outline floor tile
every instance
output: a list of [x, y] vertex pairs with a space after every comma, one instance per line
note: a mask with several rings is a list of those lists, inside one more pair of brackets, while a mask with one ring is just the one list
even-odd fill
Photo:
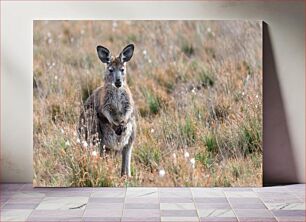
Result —
[[27, 197], [21, 198], [17, 197], [19, 198], [10, 198], [7, 202], [7, 203], [14, 204], [39, 204], [43, 199], [43, 197], [33, 198], [35, 197], [31, 197], [25, 198]]
[[158, 209], [160, 208], [160, 204], [156, 203], [126, 203], [124, 206], [125, 209]]
[[256, 199], [257, 195], [255, 192], [251, 191], [224, 191], [226, 196], [226, 197], [230, 198], [235, 197], [244, 197], [242, 198], [249, 197], [247, 198], [252, 197], [250, 198], [254, 197], [255, 197]]
[[306, 196], [305, 195], [305, 191], [303, 192], [290, 192], [291, 194], [295, 196], [298, 200], [305, 203]]
[[306, 221], [305, 218], [306, 217], [278, 217], [277, 220], [279, 222], [304, 222]]
[[199, 218], [197, 217], [161, 217], [161, 222], [198, 222], [199, 220]]
[[191, 189], [189, 188], [159, 188], [159, 195], [163, 197], [185, 197], [189, 198], [192, 197]]
[[4, 192], [0, 192], [0, 200], [1, 204], [6, 202], [13, 197], [14, 193], [10, 192], [10, 193], [5, 192], [4, 194]]
[[31, 214], [32, 210], [28, 209], [1, 209], [1, 221], [25, 221], [30, 214]]
[[269, 210], [305, 210], [305, 203], [267, 203], [265, 204]]
[[161, 210], [161, 216], [164, 217], [181, 217], [179, 216], [186, 217], [197, 217], [197, 211], [195, 210]]
[[278, 221], [274, 218], [266, 218], [262, 217], [264, 218], [249, 217], [241, 217], [243, 218], [239, 218], [239, 222], [276, 222]]
[[84, 222], [119, 222], [121, 221], [121, 217], [83, 217], [82, 220]]
[[152, 198], [158, 198], [158, 189], [156, 188], [127, 188], [126, 194], [126, 198], [137, 198], [141, 197]]
[[1, 208], [4, 206], [9, 199], [11, 197], [5, 197], [1, 196], [0, 198]]
[[81, 197], [75, 196], [77, 197], [45, 197], [42, 201], [37, 207], [36, 209], [39, 210], [61, 210], [80, 209], [85, 209], [85, 207], [88, 201], [88, 197], [84, 197], [80, 196]]
[[40, 210], [34, 209], [36, 210], [33, 210], [29, 218], [29, 219], [40, 218], [51, 218], [49, 219], [56, 218], [75, 218], [82, 217], [84, 210], [80, 209], [68, 210]]
[[237, 218], [235, 217], [201, 217], [200, 220], [202, 222], [238, 222]]
[[246, 217], [255, 218], [273, 218], [273, 216], [269, 210], [265, 209], [234, 209], [234, 211], [238, 219], [243, 218], [248, 218]]
[[123, 213], [123, 217], [130, 218], [128, 217], [135, 218], [141, 218], [150, 217], [148, 218], [160, 217], [160, 210], [158, 209], [124, 209]]
[[232, 204], [260, 204], [263, 202], [258, 198], [228, 198], [229, 203]]
[[45, 197], [45, 194], [33, 191], [17, 191], [19, 192], [15, 192], [12, 196], [13, 199], [16, 199], [21, 198], [19, 199], [26, 198], [41, 198]]
[[116, 197], [117, 198], [123, 198], [125, 197], [126, 189], [122, 188], [102, 188], [102, 190], [100, 190], [92, 192], [91, 197], [97, 197], [112, 198]]
[[223, 188], [219, 188], [222, 189], [224, 191], [239, 192], [245, 191], [254, 192], [253, 188], [247, 187], [221, 187]]
[[81, 217], [68, 216], [54, 217], [31, 217], [31, 216], [25, 221], [32, 222], [36, 221], [39, 222], [69, 222], [67, 221], [72, 222], [78, 222], [82, 221], [83, 218]]
[[[92, 187], [34, 187], [34, 190], [37, 192], [45, 193], [48, 192], [72, 192], [70, 193], [76, 192], [80, 192], [78, 191], [85, 192], [91, 192], [95, 191], [96, 188]], [[100, 187], [97, 189], [104, 189], [104, 187]]]
[[1, 192], [6, 191], [17, 191], [21, 189], [21, 187], [25, 184], [12, 184], [2, 183], [1, 185], [0, 183], [0, 188]]
[[274, 190], [270, 190], [272, 191], [261, 192], [257, 192], [257, 195], [260, 197], [293, 197], [293, 196], [287, 189], [287, 192], [278, 192]]
[[123, 210], [121, 209], [90, 209], [86, 209], [84, 213], [83, 217], [107, 217], [105, 218], [114, 217], [121, 217], [122, 215]]
[[52, 191], [40, 192], [43, 193], [48, 197], [70, 197], [79, 196], [88, 197], [93, 193], [90, 191], [64, 191], [60, 190], [62, 191]]
[[229, 203], [227, 202], [223, 203], [195, 203], [197, 209], [230, 209], [231, 207]]
[[90, 203], [122, 203], [124, 202], [124, 198], [110, 198], [94, 197], [90, 197], [88, 201]]
[[159, 199], [157, 198], [126, 198], [125, 201], [126, 204], [131, 203], [139, 203], [148, 204], [152, 203], [157, 204], [159, 203]]
[[267, 207], [262, 203], [231, 203], [231, 207], [234, 209], [267, 209]]
[[263, 202], [268, 203], [292, 203], [303, 202], [299, 199], [294, 195], [288, 192], [286, 193], [268, 192], [260, 192], [262, 193], [258, 193], [258, 195]]
[[33, 191], [31, 192], [35, 191], [35, 188], [34, 188], [32, 183], [26, 183], [25, 185], [24, 183], [20, 189], [20, 191]]
[[9, 203], [5, 204], [2, 208], [3, 209], [35, 209], [38, 205], [38, 203], [33, 204], [33, 203]]
[[253, 191], [257, 193], [266, 192], [271, 192], [286, 193], [289, 191], [287, 187], [288, 186], [270, 186], [272, 187], [267, 187], [253, 188]]
[[176, 197], [178, 198], [172, 197], [162, 197], [161, 195], [160, 199], [160, 203], [193, 203], [193, 198], [183, 197]]
[[195, 210], [196, 208], [195, 209], [195, 204], [193, 203], [160, 203], [160, 209], [163, 210]]
[[[11, 195], [13, 196], [10, 196], [6, 203], [9, 204], [36, 204], [40, 203], [43, 198], [46, 195], [35, 192], [21, 192], [17, 191], [19, 192], [13, 192], [15, 193]], [[2, 196], [1, 197], [2, 199]]]
[[305, 191], [297, 191], [293, 192], [290, 192], [291, 194], [295, 196], [300, 200], [303, 202], [305, 202]]
[[272, 210], [272, 213], [277, 217], [305, 217], [305, 210]]
[[193, 196], [196, 197], [214, 197], [212, 198], [219, 197], [225, 197], [224, 191], [222, 189], [210, 188], [191, 188]]
[[294, 184], [290, 185], [287, 185], [286, 188], [290, 190], [300, 190], [305, 192], [306, 187], [305, 184]]
[[206, 197], [208, 198], [204, 197], [195, 197], [194, 200], [196, 203], [228, 203], [228, 200], [224, 197]]
[[121, 221], [122, 222], [139, 222], [137, 221], [142, 222], [157, 222], [161, 221], [160, 217], [142, 217], [144, 218], [138, 217], [123, 217]]
[[287, 203], [285, 204], [294, 203], [299, 203], [300, 201], [300, 203], [304, 202], [300, 199], [296, 198], [289, 199], [285, 198], [284, 199], [282, 198], [277, 197], [273, 198], [265, 198], [261, 200], [265, 203]]
[[233, 211], [234, 210], [228, 209], [199, 209], [198, 212], [200, 217], [235, 217], [235, 215]]
[[97, 203], [93, 202], [88, 202], [90, 203], [87, 203], [86, 209], [123, 209], [124, 204], [123, 202], [121, 203], [107, 203], [95, 202]]

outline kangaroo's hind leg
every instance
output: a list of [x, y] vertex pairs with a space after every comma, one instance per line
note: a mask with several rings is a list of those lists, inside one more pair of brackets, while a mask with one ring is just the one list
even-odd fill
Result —
[[133, 146], [134, 138], [134, 134], [133, 132], [129, 139], [128, 144], [127, 144], [123, 147], [122, 154], [122, 163], [121, 172], [121, 176], [127, 175], [129, 178], [131, 175], [130, 165], [131, 163], [131, 158]]

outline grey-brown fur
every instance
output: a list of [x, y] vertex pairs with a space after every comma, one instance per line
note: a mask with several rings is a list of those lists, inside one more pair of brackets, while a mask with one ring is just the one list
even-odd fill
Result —
[[123, 49], [123, 50], [118, 57], [112, 59], [109, 50], [104, 47], [100, 46], [97, 47], [98, 56], [102, 62], [106, 64], [106, 69], [104, 79], [104, 85], [96, 89], [89, 97], [86, 101], [80, 116], [80, 122], [79, 131], [81, 136], [83, 134], [88, 143], [92, 142], [93, 143], [100, 142], [101, 153], [103, 148], [118, 151], [122, 153], [122, 162], [121, 175], [125, 175], [130, 176], [130, 165], [132, 149], [136, 134], [136, 122], [134, 110], [134, 102], [130, 91], [126, 81], [126, 62], [130, 60], [133, 54], [134, 47], [133, 45], [129, 45]]

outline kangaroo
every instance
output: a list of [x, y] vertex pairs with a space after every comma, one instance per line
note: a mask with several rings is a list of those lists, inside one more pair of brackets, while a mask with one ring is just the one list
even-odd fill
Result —
[[134, 44], [128, 44], [117, 57], [112, 57], [110, 51], [106, 48], [100, 45], [96, 48], [99, 59], [105, 64], [104, 85], [93, 91], [84, 104], [84, 107], [81, 113], [80, 118], [79, 133], [84, 136], [86, 141], [98, 141], [100, 144], [100, 154], [103, 149], [118, 151], [122, 153], [122, 159], [121, 176], [131, 176], [130, 167], [133, 144], [136, 134], [136, 123], [133, 98], [126, 80], [126, 63], [132, 58], [134, 50]]

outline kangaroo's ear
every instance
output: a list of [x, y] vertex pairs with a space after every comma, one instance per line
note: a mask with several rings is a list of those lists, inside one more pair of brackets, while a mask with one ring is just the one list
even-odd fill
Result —
[[134, 50], [134, 45], [132, 44], [130, 44], [128, 45], [124, 48], [120, 54], [120, 58], [122, 62], [127, 62], [132, 58]]
[[103, 63], [107, 63], [107, 65], [110, 61], [111, 56], [110, 51], [106, 48], [102, 46], [98, 45], [100, 46], [97, 46], [97, 50], [98, 56]]

